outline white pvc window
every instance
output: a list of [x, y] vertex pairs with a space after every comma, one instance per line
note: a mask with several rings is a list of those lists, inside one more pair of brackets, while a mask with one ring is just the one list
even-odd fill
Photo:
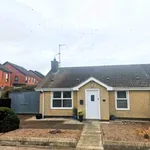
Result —
[[59, 91], [55, 91], [57, 92], [52, 92], [52, 105], [51, 105], [53, 109], [72, 109], [73, 107], [72, 92], [68, 91], [61, 92]]
[[129, 95], [127, 91], [116, 91], [115, 98], [116, 96], [116, 110], [129, 110]]

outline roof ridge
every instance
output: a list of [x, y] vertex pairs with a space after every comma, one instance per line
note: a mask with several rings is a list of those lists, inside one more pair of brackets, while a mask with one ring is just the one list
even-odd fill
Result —
[[45, 77], [42, 73], [36, 70], [34, 72], [40, 75], [41, 77]]
[[36, 71], [30, 70], [29, 71], [31, 72], [35, 75], [43, 79], [45, 76], [41, 73], [40, 72], [35, 70]]
[[104, 65], [94, 66], [96, 65], [92, 66], [80, 66], [66, 67], [62, 67], [59, 69], [64, 68], [81, 68], [86, 67], [84, 68], [93, 67], [106, 67], [119, 66], [135, 66], [146, 65], [150, 65], [150, 63], [145, 63], [147, 64], [128, 64], [114, 65]]
[[7, 72], [11, 73], [12, 72], [8, 70], [4, 65], [0, 64], [0, 70], [4, 70], [2, 71]]
[[[4, 64], [8, 63], [9, 64], [13, 66], [14, 67], [23, 74], [27, 76], [34, 77], [31, 73], [30, 75], [30, 73], [27, 69], [23, 67], [10, 62], [6, 61]], [[24, 70], [21, 70], [22, 69]]]

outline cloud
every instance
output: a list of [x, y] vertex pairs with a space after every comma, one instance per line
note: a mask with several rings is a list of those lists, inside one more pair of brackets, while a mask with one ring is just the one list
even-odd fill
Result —
[[77, 66], [96, 65], [119, 64], [144, 63], [149, 63], [150, 47], [149, 40], [150, 42], [150, 28], [149, 30], [150, 22], [149, 20], [150, 16], [150, 0], [112, 0], [70, 0], [28, 0], [6, 0], [1, 2], [0, 9], [0, 51], [2, 55], [0, 63], [7, 61], [11, 61], [27, 68], [40, 71], [45, 74], [50, 70], [50, 63], [53, 58], [58, 54], [58, 44], [65, 44], [67, 47], [61, 47], [61, 66]]

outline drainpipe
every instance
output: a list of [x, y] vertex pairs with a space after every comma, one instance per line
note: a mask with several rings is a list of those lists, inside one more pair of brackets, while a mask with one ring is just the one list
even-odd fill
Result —
[[44, 105], [45, 99], [43, 90], [41, 90], [42, 96], [43, 94], [42, 105], [42, 118], [44, 118], [44, 111], [45, 113], [44, 109]]

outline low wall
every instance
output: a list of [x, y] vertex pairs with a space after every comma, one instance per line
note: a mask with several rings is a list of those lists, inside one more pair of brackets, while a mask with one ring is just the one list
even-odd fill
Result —
[[44, 138], [31, 138], [27, 137], [21, 138], [17, 137], [13, 138], [15, 137], [6, 137], [4, 138], [0, 138], [0, 146], [29, 146], [33, 147], [31, 146], [37, 146], [35, 147], [41, 146], [41, 148], [46, 149], [44, 148], [49, 149], [58, 148], [60, 149], [75, 148], [77, 144], [77, 140], [76, 139], [56, 138], [50, 138], [52, 139]]
[[115, 141], [103, 141], [104, 150], [150, 150], [150, 143], [148, 142], [125, 142], [117, 141], [119, 142]]

